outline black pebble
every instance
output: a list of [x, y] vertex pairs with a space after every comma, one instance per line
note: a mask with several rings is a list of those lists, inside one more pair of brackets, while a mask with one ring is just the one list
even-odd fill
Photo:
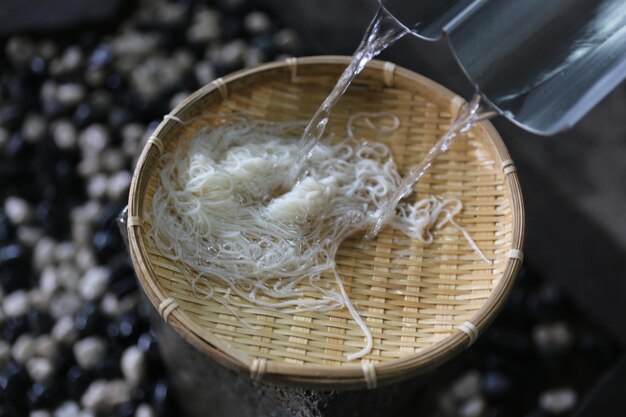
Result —
[[4, 209], [0, 207], [0, 244], [5, 243], [14, 237], [15, 233], [15, 228], [9, 220], [5, 213]]
[[0, 373], [0, 403], [8, 405], [20, 411], [25, 410], [26, 406], [24, 399], [24, 393], [30, 384], [31, 382], [30, 378], [25, 368], [13, 362], [9, 362]]
[[108, 259], [124, 250], [124, 244], [121, 236], [116, 226], [112, 226], [109, 230], [101, 230], [95, 233], [92, 239], [92, 246], [96, 256], [100, 262], [106, 262]]
[[1, 126], [10, 130], [15, 130], [20, 126], [25, 113], [24, 107], [19, 105], [15, 103], [6, 103], [0, 110], [0, 124]]
[[67, 372], [65, 378], [65, 390], [68, 396], [73, 399], [79, 399], [83, 394], [93, 380], [93, 375], [89, 371], [85, 371], [77, 365], [73, 365]]
[[93, 371], [97, 378], [111, 379], [118, 378], [122, 376], [121, 371], [119, 365], [119, 360], [116, 355], [107, 354], [98, 361], [95, 365]]
[[117, 316], [111, 321], [107, 327], [107, 333], [110, 338], [114, 339], [123, 346], [127, 346], [134, 343], [137, 339], [143, 327], [136, 313], [132, 312]]
[[495, 401], [499, 401], [506, 400], [513, 392], [513, 383], [509, 377], [499, 372], [488, 372], [483, 375], [482, 384], [482, 388], [483, 392], [488, 399]]
[[20, 413], [14, 407], [7, 404], [0, 404], [0, 417], [20, 417]]
[[134, 275], [129, 275], [129, 276], [114, 282], [110, 285], [110, 291], [114, 294], [119, 298], [129, 294], [137, 289], [137, 280]]
[[527, 356], [531, 353], [532, 347], [529, 335], [515, 327], [493, 326], [485, 333], [484, 341], [489, 344], [491, 348], [506, 354], [512, 355]]
[[36, 309], [31, 308], [27, 314], [27, 319], [29, 324], [30, 332], [35, 336], [49, 333], [54, 325], [54, 321], [51, 316], [47, 313], [43, 311]]
[[135, 413], [135, 406], [131, 403], [120, 406], [112, 413], [112, 417], [133, 417]]
[[562, 318], [565, 313], [565, 298], [561, 289], [553, 284], [545, 284], [536, 293], [528, 297], [527, 306], [527, 312], [529, 317], [537, 321], [552, 321]]
[[173, 400], [171, 391], [167, 381], [163, 380], [159, 380], [155, 385], [153, 390], [152, 401], [155, 413], [157, 417], [166, 417], [172, 415], [173, 409]]
[[89, 66], [96, 67], [103, 67], [107, 65], [112, 62], [113, 58], [113, 54], [109, 46], [105, 44], [97, 46], [90, 56], [88, 62]]
[[3, 339], [9, 343], [13, 343], [20, 336], [29, 331], [28, 320], [23, 316], [7, 318], [2, 329], [2, 333]]
[[52, 380], [46, 380], [33, 384], [27, 393], [28, 402], [31, 409], [48, 408], [52, 408], [58, 404], [63, 399], [61, 395], [62, 391], [58, 381]]
[[86, 302], [76, 314], [74, 320], [74, 325], [76, 329], [82, 337], [101, 334], [106, 326], [106, 321], [97, 304], [93, 302]]

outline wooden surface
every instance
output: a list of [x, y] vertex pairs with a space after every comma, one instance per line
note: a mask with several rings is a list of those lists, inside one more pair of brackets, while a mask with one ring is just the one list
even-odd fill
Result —
[[[498, 311], [513, 281], [520, 260], [507, 258], [510, 249], [520, 249], [523, 241], [523, 205], [515, 172], [503, 173], [502, 163], [510, 158], [497, 133], [488, 122], [479, 124], [440, 158], [417, 186], [417, 196], [435, 194], [460, 198], [465, 206], [459, 220], [494, 264], [489, 266], [478, 257], [456, 229], [445, 229], [430, 247], [385, 228], [374, 242], [365, 243], [358, 238], [349, 238], [338, 251], [337, 265], [349, 295], [374, 335], [374, 348], [365, 360], [374, 367], [375, 385], [403, 379], [431, 369], [468, 346], [468, 336], [458, 328], [468, 320], [482, 330]], [[254, 328], [247, 328], [238, 317], [214, 300], [201, 301], [194, 296], [182, 270], [159, 253], [144, 235], [150, 223], [133, 223], [129, 229], [131, 253], [140, 281], [152, 303], [160, 309], [173, 327], [206, 355], [231, 368], [246, 373], [262, 368], [264, 378], [298, 385], [351, 388], [369, 385], [361, 364], [347, 361], [345, 354], [360, 350], [365, 340], [347, 311], [293, 315], [266, 311], [253, 306], [238, 308], [237, 314]], [[209, 120], [197, 116], [243, 111], [263, 119], [278, 120], [309, 119], [349, 61], [344, 57], [301, 58], [297, 64], [275, 63], [227, 76], [222, 83], [212, 83], [181, 104], [172, 114], [184, 121], [195, 120], [183, 125], [171, 119], [163, 122], [154, 134], [168, 153]], [[387, 143], [402, 173], [418, 162], [447, 127], [460, 102], [456, 96], [440, 86], [400, 67], [385, 76], [383, 62], [373, 62], [364, 70], [334, 111], [328, 133], [343, 136], [348, 117], [358, 111], [390, 111], [400, 116], [400, 128], [392, 134], [382, 135], [357, 127], [357, 136]], [[157, 185], [161, 148], [149, 144], [142, 154], [134, 175], [128, 217], [149, 220], [150, 199]]]

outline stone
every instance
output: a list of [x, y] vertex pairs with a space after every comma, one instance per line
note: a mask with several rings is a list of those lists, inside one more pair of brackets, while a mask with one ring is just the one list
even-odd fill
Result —
[[110, 45], [113, 55], [117, 57], [116, 65], [122, 70], [126, 69], [129, 64], [134, 64], [142, 60], [151, 54], [156, 49], [158, 42], [158, 38], [155, 34], [129, 31], [114, 38]]
[[54, 372], [54, 368], [52, 362], [47, 358], [41, 358], [33, 357], [26, 362], [26, 368], [30, 376], [34, 381], [39, 382], [43, 381], [51, 377]]
[[200, 85], [205, 85], [211, 82], [216, 79], [215, 71], [213, 65], [208, 61], [200, 61], [195, 65], [194, 70], [194, 74], [197, 80]]
[[123, 126], [121, 131], [122, 139], [122, 149], [124, 153], [127, 157], [132, 158], [136, 156], [140, 152], [141, 142], [142, 137], [145, 131], [145, 127], [141, 124], [137, 123], [130, 123]]
[[554, 415], [564, 415], [573, 409], [577, 402], [577, 394], [572, 388], [566, 387], [556, 388], [542, 393], [539, 398], [539, 404], [542, 409]]
[[253, 67], [258, 65], [266, 61], [267, 57], [263, 51], [258, 48], [250, 48], [247, 52], [244, 61], [244, 67]]
[[10, 62], [17, 67], [24, 65], [35, 53], [35, 44], [30, 38], [22, 36], [11, 36], [8, 40], [5, 47], [5, 53]]
[[10, 196], [5, 199], [4, 206], [4, 210], [6, 215], [11, 222], [15, 225], [19, 225], [24, 224], [30, 221], [33, 217], [33, 211], [31, 206], [23, 199], [14, 196]]
[[84, 63], [84, 56], [81, 50], [78, 46], [71, 46], [66, 48], [61, 57], [55, 59], [51, 62], [50, 69], [51, 75], [57, 77], [72, 72], [77, 71]]
[[68, 397], [75, 400], [79, 400], [89, 386], [93, 379], [91, 371], [86, 371], [76, 365], [72, 365], [67, 371], [65, 375], [65, 386]]
[[56, 245], [55, 252], [55, 260], [59, 263], [65, 263], [72, 262], [74, 259], [76, 248], [73, 242], [67, 241], [60, 243]]
[[51, 125], [51, 133], [54, 141], [56, 145], [59, 149], [66, 150], [70, 150], [76, 148], [77, 144], [77, 131], [73, 123], [72, 123], [66, 119], [63, 119], [54, 121]]
[[101, 162], [102, 168], [111, 173], [122, 170], [126, 164], [126, 159], [123, 153], [120, 149], [116, 148], [109, 148], [104, 151], [101, 156]]
[[29, 404], [32, 408], [52, 408], [59, 402], [62, 397], [61, 394], [61, 389], [57, 381], [48, 379], [43, 381], [37, 382], [31, 386], [27, 393], [27, 397]]
[[86, 91], [84, 86], [80, 84], [76, 83], [69, 83], [65, 84], [57, 85], [56, 92], [56, 100], [62, 105], [67, 107], [71, 107], [75, 106], [80, 103], [84, 99], [86, 95]]
[[25, 141], [33, 143], [37, 142], [43, 138], [46, 133], [47, 128], [47, 124], [45, 119], [41, 114], [29, 113], [23, 121], [22, 126], [21, 133]]
[[17, 228], [17, 237], [20, 242], [29, 247], [32, 247], [40, 241], [44, 234], [43, 230], [37, 227], [22, 225]]
[[244, 19], [244, 26], [247, 31], [252, 35], [259, 35], [268, 32], [271, 28], [272, 23], [269, 17], [266, 13], [259, 11], [254, 11], [246, 15]]
[[114, 174], [108, 179], [107, 188], [107, 195], [111, 200], [116, 201], [122, 200], [127, 198], [128, 191], [131, 183], [132, 177], [129, 171], [119, 171]]
[[567, 323], [560, 321], [548, 324], [539, 324], [532, 329], [532, 337], [535, 345], [541, 353], [549, 354], [563, 351], [568, 349], [574, 344], [574, 336]]
[[481, 417], [485, 410], [486, 406], [485, 402], [482, 398], [478, 397], [474, 397], [466, 401], [459, 407], [458, 414], [461, 417]]
[[72, 401], [66, 401], [59, 406], [54, 412], [53, 417], [78, 417], [80, 412], [80, 406], [76, 402]]
[[34, 288], [29, 291], [29, 298], [31, 301], [31, 306], [36, 309], [44, 311], [48, 310], [52, 297], [52, 293], [46, 293], [38, 288]]
[[170, 99], [169, 106], [170, 109], [174, 109], [188, 97], [192, 94], [191, 93], [187, 91], [181, 91], [176, 94]]
[[49, 312], [55, 319], [59, 319], [64, 316], [73, 314], [80, 309], [81, 305], [79, 297], [74, 293], [70, 291], [61, 291], [54, 295], [51, 301], [50, 306]]
[[273, 42], [275, 46], [282, 50], [286, 52], [292, 52], [296, 51], [300, 44], [299, 36], [295, 30], [289, 28], [285, 28], [275, 33], [273, 37]]
[[74, 326], [83, 336], [87, 336], [100, 334], [103, 330], [105, 325], [104, 318], [99, 310], [98, 305], [93, 302], [89, 301], [84, 303], [81, 309], [76, 314], [74, 318]]
[[136, 410], [135, 415], [134, 417], [156, 417], [156, 415], [153, 408], [148, 404], [143, 403], [139, 405]]
[[104, 295], [100, 305], [103, 313], [110, 317], [116, 316], [116, 315], [120, 314], [120, 310], [119, 301], [117, 297], [113, 294], [109, 292]]
[[73, 264], [68, 262], [64, 262], [57, 267], [57, 273], [60, 286], [64, 289], [74, 291], [78, 289], [80, 278], [80, 274], [78, 268]]
[[27, 292], [22, 290], [18, 290], [6, 295], [2, 301], [2, 309], [4, 313], [7, 317], [17, 317], [26, 314], [31, 304]]
[[55, 253], [56, 249], [56, 242], [52, 239], [48, 237], [44, 237], [38, 241], [34, 247], [33, 258], [33, 264], [38, 271], [43, 271], [46, 267], [54, 262]]
[[13, 344], [11, 351], [12, 356], [15, 361], [20, 364], [23, 364], [35, 355], [35, 340], [32, 336], [28, 334], [24, 334], [17, 339]]
[[0, 369], [4, 368], [6, 364], [10, 361], [11, 357], [11, 346], [6, 342], [2, 340], [0, 340]]
[[53, 337], [47, 334], [45, 334], [40, 336], [35, 339], [35, 354], [37, 357], [50, 359], [51, 360], [55, 359], [56, 355], [58, 351], [57, 343]]
[[44, 268], [39, 278], [39, 288], [43, 293], [52, 295], [60, 286], [57, 272], [55, 267], [50, 265]]
[[78, 333], [74, 327], [74, 319], [69, 314], [57, 320], [52, 330], [51, 334], [55, 341], [63, 345], [68, 346], [72, 344], [76, 341], [78, 337]]
[[204, 44], [218, 39], [220, 35], [220, 14], [214, 10], [208, 9], [204, 9], [194, 14], [193, 21], [186, 33], [187, 39], [192, 43]]
[[496, 371], [489, 371], [484, 374], [482, 378], [482, 391], [487, 398], [491, 400], [501, 400], [505, 401], [509, 395], [513, 394], [513, 383], [511, 379], [503, 373]]
[[101, 164], [99, 158], [96, 156], [89, 156], [82, 159], [78, 164], [77, 168], [77, 172], [83, 177], [93, 177], [99, 172], [101, 168]]
[[[75, 261], [76, 265], [80, 270], [84, 272], [96, 265], [95, 257], [93, 253], [89, 247], [85, 246], [80, 248], [77, 252]], [[87, 246], [88, 241], [83, 243]]]
[[220, 50], [218, 56], [218, 62], [224, 65], [233, 67], [242, 65], [247, 52], [248, 46], [243, 40], [238, 39], [230, 42], [224, 45]]
[[479, 372], [475, 370], [471, 370], [459, 378], [452, 384], [451, 388], [451, 392], [457, 400], [463, 400], [467, 399], [476, 395], [480, 392], [481, 382], [481, 376]]
[[79, 292], [82, 298], [86, 300], [94, 300], [100, 298], [108, 288], [110, 272], [108, 268], [104, 267], [93, 267], [85, 272], [79, 284]]
[[29, 417], [52, 417], [51, 413], [49, 411], [45, 410], [34, 410], [30, 412]]
[[4, 322], [2, 328], [2, 336], [7, 342], [12, 343], [18, 338], [22, 335], [28, 332], [28, 324], [26, 320], [23, 316], [12, 318], [7, 318]]
[[98, 124], [92, 124], [81, 131], [78, 138], [78, 142], [84, 156], [88, 156], [97, 157], [105, 150], [109, 143], [110, 139], [110, 135], [108, 130], [104, 125]]
[[131, 388], [129, 384], [122, 380], [114, 380], [110, 381], [98, 380], [91, 384], [81, 399], [81, 404], [87, 409], [102, 413], [107, 413], [131, 400]]
[[9, 141], [10, 137], [10, 133], [7, 128], [1, 127], [0, 128], [0, 151], [2, 150]]
[[73, 350], [76, 361], [81, 368], [88, 370], [94, 368], [96, 364], [106, 353], [106, 347], [104, 341], [98, 337], [88, 337], [78, 341], [73, 345]]
[[87, 189], [87, 193], [90, 198], [95, 199], [102, 199], [106, 195], [108, 186], [108, 177], [104, 174], [99, 174], [92, 177], [88, 180]]
[[146, 366], [144, 354], [136, 345], [129, 347], [123, 352], [120, 363], [120, 367], [125, 378], [131, 385], [135, 386], [139, 384], [145, 376], [146, 370]]

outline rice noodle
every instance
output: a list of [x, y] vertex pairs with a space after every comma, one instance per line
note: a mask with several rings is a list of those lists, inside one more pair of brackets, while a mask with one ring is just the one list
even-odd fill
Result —
[[[306, 175], [289, 190], [283, 190], [284, 177], [299, 155], [298, 138], [306, 123], [294, 122], [268, 122], [238, 117], [221, 119], [219, 124], [199, 130], [192, 138], [178, 146], [176, 151], [162, 156], [164, 164], [152, 202], [149, 236], [163, 255], [182, 265], [197, 297], [214, 299], [241, 320], [234, 307], [256, 306], [285, 313], [347, 309], [365, 334], [366, 343], [363, 349], [347, 356], [349, 360], [363, 357], [371, 351], [373, 343], [371, 332], [352, 304], [336, 269], [335, 256], [342, 241], [357, 231], [366, 229], [374, 224], [380, 211], [402, 182], [387, 146], [380, 143], [359, 143], [354, 134], [354, 122], [361, 117], [367, 127], [389, 133], [399, 127], [399, 119], [391, 113], [356, 113], [348, 122], [346, 139], [336, 144], [319, 144], [305, 167]], [[390, 225], [427, 244], [433, 241], [432, 231], [450, 225], [460, 230], [471, 246], [484, 260], [488, 260], [468, 234], [454, 219], [463, 208], [459, 199], [430, 196], [413, 204], [401, 203]], [[324, 272], [333, 272], [338, 289], [322, 286], [320, 278]], [[391, 119], [391, 125], [381, 125], [382, 120]], [[226, 289], [218, 292], [215, 285]]]

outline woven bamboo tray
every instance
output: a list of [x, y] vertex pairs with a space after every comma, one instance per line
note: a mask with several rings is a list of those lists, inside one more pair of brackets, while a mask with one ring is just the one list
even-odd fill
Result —
[[[374, 350], [361, 361], [348, 361], [345, 354], [357, 351], [364, 345], [364, 335], [346, 310], [321, 313], [283, 314], [254, 307], [236, 309], [238, 315], [253, 327], [249, 328], [218, 302], [195, 298], [180, 268], [163, 257], [146, 237], [150, 201], [157, 184], [161, 154], [175, 150], [178, 140], [184, 140], [203, 124], [201, 118], [186, 124], [179, 123], [201, 115], [244, 111], [256, 117], [271, 120], [309, 119], [349, 62], [347, 57], [308, 57], [272, 63], [234, 73], [200, 89], [166, 116], [143, 150], [134, 173], [129, 200], [128, 234], [132, 258], [141, 286], [164, 320], [204, 354], [228, 367], [257, 379], [325, 389], [374, 387], [429, 371], [471, 345], [501, 308], [522, 260], [524, 225], [523, 203], [515, 168], [502, 141], [490, 123], [482, 122], [456, 141], [449, 151], [438, 159], [416, 187], [419, 198], [431, 194], [459, 197], [465, 205], [459, 220], [489, 258], [495, 260], [491, 266], [481, 260], [454, 227], [445, 228], [428, 247], [386, 227], [373, 242], [365, 242], [357, 237], [344, 241], [337, 256], [338, 270], [352, 301], [374, 335]], [[361, 73], [333, 112], [327, 132], [343, 138], [348, 118], [356, 112], [393, 111], [400, 119], [400, 128], [392, 133], [378, 133], [356, 123], [357, 136], [383, 142], [390, 147], [401, 174], [420, 161], [448, 125], [464, 100], [432, 81], [390, 63], [373, 61]]]

